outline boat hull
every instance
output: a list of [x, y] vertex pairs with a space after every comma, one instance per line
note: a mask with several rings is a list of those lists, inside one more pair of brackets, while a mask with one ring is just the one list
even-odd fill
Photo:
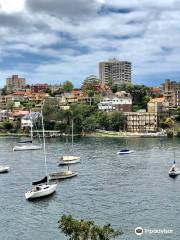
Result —
[[118, 151], [117, 154], [122, 155], [134, 153], [134, 151], [132, 150], [125, 152]]
[[43, 185], [47, 187], [48, 186], [48, 188], [43, 188], [42, 190], [38, 191], [29, 191], [25, 193], [25, 198], [28, 200], [32, 199], [45, 197], [50, 195], [53, 194], [56, 190], [57, 184], [53, 184], [51, 185]]
[[28, 146], [15, 146], [13, 149], [13, 151], [20, 151], [35, 150], [41, 150], [42, 148], [42, 146], [35, 145], [32, 145]]
[[64, 160], [66, 161], [61, 160], [59, 161], [59, 165], [66, 165], [73, 164], [80, 163], [80, 159], [76, 159], [78, 160]]
[[60, 175], [62, 174], [57, 175], [59, 174], [52, 174], [54, 173], [50, 174], [49, 175], [49, 180], [58, 180], [70, 178], [74, 177], [78, 175], [76, 172], [72, 172], [72, 173], [68, 175], [62, 175], [64, 174]]
[[8, 172], [10, 168], [7, 166], [0, 166], [0, 173], [4, 173]]
[[173, 178], [177, 177], [180, 173], [179, 171], [174, 172], [170, 171], [169, 172], [169, 176]]
[[180, 172], [179, 167], [178, 169], [175, 165], [175, 161], [174, 163], [170, 169], [169, 172], [169, 176], [173, 178], [174, 178], [180, 174]]

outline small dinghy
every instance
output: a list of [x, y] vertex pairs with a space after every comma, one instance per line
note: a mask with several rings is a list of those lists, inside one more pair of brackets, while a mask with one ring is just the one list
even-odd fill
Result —
[[49, 180], [54, 180], [65, 179], [74, 177], [78, 175], [77, 172], [69, 171], [71, 170], [67, 170], [65, 171], [50, 173], [49, 176]]
[[5, 173], [9, 171], [10, 167], [8, 166], [4, 166], [0, 165], [0, 173]]
[[175, 163], [175, 159], [173, 163], [173, 164], [170, 170], [169, 171], [169, 176], [171, 177], [175, 177], [179, 175], [180, 174], [180, 170], [176, 167]]
[[127, 154], [134, 153], [134, 150], [124, 149], [121, 150], [116, 153], [119, 154]]

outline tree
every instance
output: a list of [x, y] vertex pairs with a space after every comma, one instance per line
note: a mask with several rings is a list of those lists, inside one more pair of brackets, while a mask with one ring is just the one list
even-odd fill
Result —
[[172, 128], [174, 126], [175, 122], [172, 118], [166, 118], [165, 120], [160, 123], [160, 127], [164, 129], [168, 128]]
[[4, 95], [2, 96], [7, 95], [7, 87], [5, 85], [1, 90], [1, 95]]
[[118, 236], [122, 234], [122, 232], [113, 229], [110, 224], [104, 225], [105, 226], [100, 226], [96, 225], [94, 221], [78, 220], [74, 219], [71, 215], [65, 216], [67, 215], [63, 215], [59, 221], [58, 220], [59, 226], [59, 227], [63, 233], [67, 236], [69, 240], [109, 240], [114, 239]]
[[13, 124], [11, 122], [7, 121], [6, 121], [4, 122], [3, 123], [3, 129], [8, 130], [12, 129], [13, 128]]
[[66, 92], [71, 92], [72, 91], [74, 87], [71, 81], [65, 81], [62, 86], [62, 87], [65, 93]]
[[8, 101], [7, 104], [7, 109], [12, 111], [14, 106], [14, 102], [12, 101]]

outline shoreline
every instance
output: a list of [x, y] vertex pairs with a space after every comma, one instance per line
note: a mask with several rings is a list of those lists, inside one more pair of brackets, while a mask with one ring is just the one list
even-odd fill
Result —
[[[97, 131], [89, 133], [79, 134], [74, 134], [74, 137], [96, 137], [101, 138], [99, 137], [114, 138], [154, 138], [167, 137], [167, 134], [162, 134], [154, 133], [150, 134], [144, 133], [136, 133], [120, 132], [102, 131], [104, 130], [100, 131]], [[6, 137], [11, 138], [26, 137], [30, 137], [30, 135], [29, 134], [19, 133], [0, 133], [0, 138]], [[65, 134], [61, 133], [63, 134], [51, 135], [47, 135], [46, 138], [52, 138], [65, 137], [65, 136], [69, 137], [72, 135], [68, 134]], [[36, 138], [35, 136], [34, 138]]]

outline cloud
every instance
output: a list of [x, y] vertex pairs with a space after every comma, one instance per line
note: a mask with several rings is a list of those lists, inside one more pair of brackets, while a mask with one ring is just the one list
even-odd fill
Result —
[[138, 82], [138, 77], [144, 76], [145, 84], [148, 78], [156, 75], [162, 77], [166, 73], [174, 75], [174, 72], [178, 72], [180, 68], [179, 60], [180, 50], [180, 17], [179, 13], [180, 5], [178, 0], [134, 0], [130, 1], [118, 0], [106, 0], [102, 1], [94, 0], [90, 1], [82, 0], [74, 0], [73, 5], [71, 0], [26, 0], [24, 7], [20, 12], [13, 12], [0, 11], [0, 35], [1, 39], [0, 48], [0, 69], [3, 77], [6, 73], [21, 72], [31, 81], [39, 81], [58, 82], [69, 79], [74, 81], [78, 86], [86, 76], [90, 74], [98, 74], [98, 62], [114, 57], [132, 62], [134, 79]]
[[72, 0], [65, 0], [67, 1], [61, 0], [62, 1], [56, 0], [28, 0], [26, 4], [28, 8], [32, 11], [45, 13], [50, 15], [59, 17], [61, 18], [80, 19], [83, 17], [92, 16], [97, 10], [99, 5], [98, 1], [94, 0], [89, 1], [83, 0]]

